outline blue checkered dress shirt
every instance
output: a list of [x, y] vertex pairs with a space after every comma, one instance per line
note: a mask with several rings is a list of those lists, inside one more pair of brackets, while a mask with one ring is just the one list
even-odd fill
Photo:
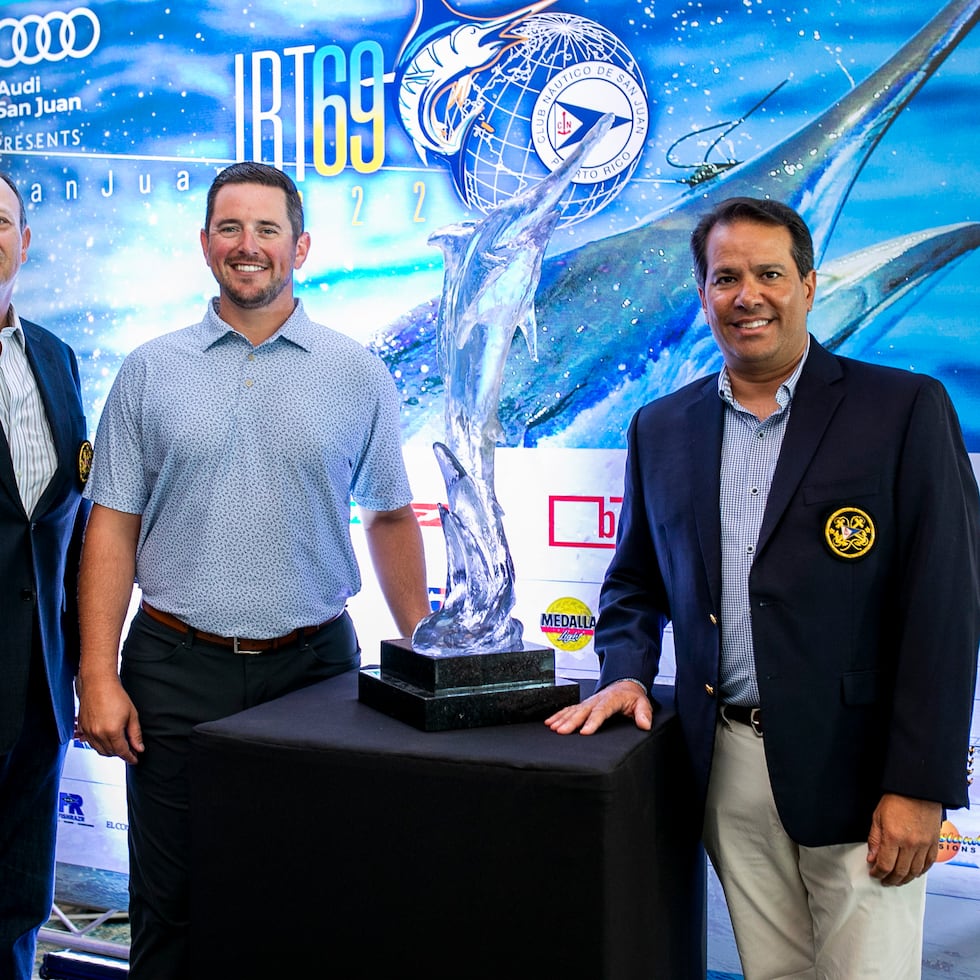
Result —
[[770, 487], [788, 422], [792, 400], [808, 349], [790, 377], [780, 386], [775, 396], [779, 409], [762, 422], [733, 398], [727, 369], [723, 368], [718, 381], [719, 394], [726, 405], [720, 469], [720, 501], [722, 566], [720, 698], [724, 702], [758, 707], [759, 700], [752, 635], [749, 578]]

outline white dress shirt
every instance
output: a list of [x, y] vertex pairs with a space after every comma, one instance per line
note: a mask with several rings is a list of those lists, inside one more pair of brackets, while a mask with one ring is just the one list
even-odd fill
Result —
[[6, 436], [21, 498], [27, 515], [31, 515], [57, 468], [57, 457], [50, 426], [36, 380], [27, 357], [24, 332], [15, 310], [10, 306], [7, 326], [0, 329], [0, 419]]

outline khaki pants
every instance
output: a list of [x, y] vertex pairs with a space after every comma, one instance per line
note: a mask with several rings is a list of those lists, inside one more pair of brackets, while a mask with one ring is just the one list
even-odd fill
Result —
[[785, 833], [775, 808], [766, 766], [763, 740], [745, 723], [718, 721], [714, 757], [709, 784], [703, 843], [725, 891], [745, 980], [845, 980], [878, 977], [890, 980], [915, 980], [921, 976], [922, 934], [925, 899], [925, 876], [900, 887], [885, 887], [868, 873], [866, 842], [813, 848], [796, 845]]

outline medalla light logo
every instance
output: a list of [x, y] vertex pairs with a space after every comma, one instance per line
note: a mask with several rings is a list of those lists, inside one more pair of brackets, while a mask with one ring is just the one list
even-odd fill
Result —
[[87, 8], [77, 7], [67, 12], [53, 11], [43, 15], [29, 14], [19, 19], [10, 17], [0, 18], [0, 68], [10, 68], [19, 65], [35, 65], [43, 61], [58, 62], [70, 57], [80, 60], [92, 53], [98, 45], [101, 35], [101, 26], [96, 14]]
[[541, 616], [540, 628], [554, 647], [567, 652], [581, 651], [592, 641], [595, 631], [596, 619], [588, 605], [576, 598], [567, 596], [554, 600]]
[[418, 28], [403, 47], [399, 65], [398, 107], [402, 123], [424, 163], [432, 155], [448, 163], [461, 200], [485, 214], [555, 171], [605, 113], [613, 113], [613, 128], [588, 152], [563, 198], [561, 224], [573, 224], [598, 212], [620, 193], [637, 165], [650, 128], [650, 111], [644, 81], [634, 58], [622, 42], [601, 24], [577, 15], [541, 11], [550, 3], [537, 2], [495, 19], [468, 18], [448, 7], [455, 18], [426, 33]]

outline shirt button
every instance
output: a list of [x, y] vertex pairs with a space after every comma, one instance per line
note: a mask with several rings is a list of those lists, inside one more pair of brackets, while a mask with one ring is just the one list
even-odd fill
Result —
[[253, 386], [254, 382], [252, 379], [248, 379], [246, 380], [245, 381], [245, 388], [249, 388]]
[[250, 361], [255, 361], [256, 357], [254, 353], [249, 353], [246, 358]]
[[755, 545], [749, 545], [746, 549], [746, 554], [753, 555], [755, 550]]
[[755, 487], [751, 487], [749, 491], [750, 495], [754, 496], [759, 494], [759, 488]]

